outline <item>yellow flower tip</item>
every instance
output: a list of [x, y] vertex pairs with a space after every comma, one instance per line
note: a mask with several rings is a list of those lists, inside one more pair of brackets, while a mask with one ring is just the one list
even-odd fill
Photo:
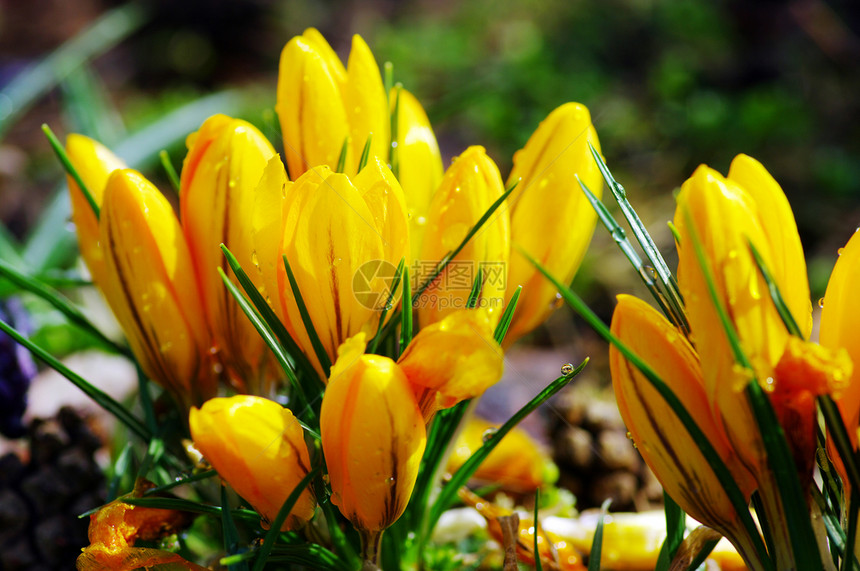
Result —
[[[199, 450], [224, 480], [261, 515], [265, 526], [275, 519], [283, 504], [310, 468], [310, 461], [301, 426], [290, 411], [274, 401], [250, 395], [238, 395], [230, 398], [216, 398], [205, 402], [201, 408], [190, 409], [189, 421], [192, 439]], [[298, 528], [311, 519], [315, 509], [315, 501], [310, 489], [305, 489], [281, 529], [285, 531]]]
[[[599, 151], [600, 145], [587, 108], [577, 103], [567, 103], [554, 110], [537, 128], [524, 147], [514, 154], [512, 170], [508, 178], [508, 187], [520, 180], [507, 201], [511, 210], [511, 239], [515, 247], [510, 260], [508, 276], [508, 296], [521, 284], [527, 294], [521, 297], [505, 341], [509, 345], [541, 324], [555, 309], [556, 290], [520, 251], [525, 252], [540, 263], [551, 273], [566, 283], [572, 280], [582, 260], [593, 233], [597, 218], [595, 212], [580, 188], [574, 174], [599, 198], [602, 194], [603, 178], [589, 148], [589, 142]], [[565, 220], [565, 224], [558, 224], [557, 220]]]
[[484, 309], [455, 311], [442, 320], [421, 329], [401, 356], [398, 362], [415, 390], [426, 418], [433, 415], [438, 407], [447, 408], [461, 401], [479, 396], [502, 377], [503, 369], [503, 351], [493, 337], [493, 325], [490, 317]]
[[323, 399], [320, 417], [321, 437], [332, 489], [332, 501], [353, 525], [366, 532], [378, 532], [393, 524], [402, 514], [410, 498], [426, 443], [424, 421], [403, 371], [390, 358], [374, 355], [355, 355], [354, 350], [361, 343], [359, 339], [348, 344], [333, 368], [339, 372], [331, 377]]
[[[77, 134], [68, 134], [66, 141], [66, 153], [98, 206], [102, 204], [106, 184], [110, 175], [114, 170], [125, 168], [125, 164], [110, 151], [100, 143], [88, 137]], [[102, 249], [99, 242], [98, 221], [89, 203], [76, 182], [71, 176], [67, 176], [72, 208], [72, 219], [75, 225], [80, 252], [89, 269], [94, 281], [97, 285], [101, 284], [104, 263]]]
[[[549, 478], [554, 472], [557, 476], [557, 468], [553, 470], [553, 464], [546, 449], [522, 429], [515, 427], [498, 444], [473, 475], [473, 479], [481, 482], [501, 485], [503, 489], [517, 493], [527, 493], [552, 482]], [[485, 437], [498, 427], [480, 418], [472, 418], [467, 424], [460, 436], [448, 463], [448, 471], [453, 474], [483, 445]]]
[[[421, 265], [415, 267], [413, 282], [417, 285], [422, 284], [429, 278], [438, 261], [458, 247], [470, 231], [493, 203], [500, 198], [504, 191], [498, 168], [482, 147], [473, 145], [452, 161], [431, 201], [419, 260]], [[426, 290], [417, 303], [418, 321], [424, 326], [438, 321], [454, 311], [465, 308], [473, 283], [481, 268], [484, 281], [478, 306], [486, 309], [496, 323], [502, 314], [508, 274], [507, 266], [510, 255], [510, 214], [503, 204], [471, 239]]]

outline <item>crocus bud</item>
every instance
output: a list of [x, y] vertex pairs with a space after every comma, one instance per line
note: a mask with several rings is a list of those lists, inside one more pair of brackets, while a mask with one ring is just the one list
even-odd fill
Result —
[[[548, 483], [552, 483], [558, 474], [558, 469], [552, 461], [544, 446], [535, 440], [524, 430], [515, 426], [498, 444], [479, 466], [472, 479], [483, 483], [499, 485], [502, 489], [518, 493], [530, 493]], [[453, 474], [484, 444], [486, 438], [494, 433], [497, 426], [475, 416], [468, 421], [458, 439], [448, 462], [448, 471]]]
[[[199, 409], [192, 408], [189, 418], [191, 435], [195, 445], [223, 479], [261, 515], [265, 528], [270, 525], [289, 496], [310, 470], [309, 456], [301, 426], [290, 410], [271, 400], [251, 395], [238, 395], [228, 398], [215, 398], [208, 401]], [[282, 531], [296, 529], [312, 518], [315, 508], [315, 500], [310, 490], [305, 488], [282, 526]]]
[[[449, 253], [456, 249], [488, 209], [505, 192], [497, 166], [481, 146], [472, 146], [452, 161], [430, 203], [420, 258], [414, 263], [412, 283], [415, 288], [422, 286], [431, 276], [437, 264]], [[483, 277], [483, 286], [477, 307], [486, 308], [493, 323], [497, 323], [502, 313], [508, 273], [507, 268], [510, 252], [510, 224], [508, 208], [502, 204], [426, 290], [417, 303], [419, 321], [422, 327], [438, 321], [457, 309], [466, 308], [471, 289], [480, 267]]]
[[[672, 409], [636, 366], [625, 359], [615, 346], [610, 345], [610, 369], [619, 410], [631, 437], [645, 460], [667, 492], [690, 515], [731, 538], [735, 537], [739, 527], [739, 516], [698, 446]], [[645, 362], [675, 394], [693, 418], [731, 472], [741, 491], [748, 498], [755, 486], [751, 476], [740, 462], [729, 443], [720, 435], [705, 388], [701, 365], [695, 351], [683, 335], [661, 315], [646, 303], [632, 296], [619, 295], [610, 329], [630, 350]]]
[[508, 187], [519, 182], [509, 198], [510, 209], [512, 250], [508, 273], [509, 295], [519, 285], [523, 286], [523, 294], [520, 298], [505, 340], [506, 347], [542, 323], [554, 311], [557, 290], [520, 251], [521, 249], [543, 265], [548, 271], [564, 283], [572, 281], [592, 237], [597, 216], [576, 179], [576, 175], [598, 198], [602, 195], [603, 178], [589, 148], [589, 142], [599, 151], [599, 142], [587, 107], [577, 103], [566, 103], [556, 109], [541, 123], [523, 148], [514, 154], [512, 170], [507, 182]]
[[[408, 259], [409, 238], [405, 204], [400, 186], [385, 165], [375, 158], [352, 180], [345, 175], [333, 173], [324, 165], [307, 172], [288, 189], [284, 209], [285, 226], [282, 236], [282, 250], [289, 262], [314, 327], [331, 361], [335, 360], [337, 347], [348, 338], [362, 331], [374, 334], [390, 292], [391, 279], [402, 257]], [[284, 266], [281, 262], [278, 266], [278, 283], [284, 313], [295, 330], [297, 343], [315, 364], [319, 366], [288, 281]], [[393, 303], [397, 304], [398, 294], [394, 291]], [[329, 375], [319, 367], [323, 377]]]
[[170, 204], [157, 189], [135, 170], [115, 170], [107, 182], [100, 221], [100, 241], [104, 251], [105, 268], [101, 289], [124, 331], [134, 354], [147, 376], [171, 392], [186, 406], [201, 402], [215, 393], [217, 379], [211, 359], [209, 330], [205, 321], [191, 258], [181, 229]]
[[243, 269], [251, 275], [256, 273], [254, 262], [256, 258], [251, 220], [255, 201], [255, 192], [267, 162], [275, 156], [274, 150], [262, 134], [249, 123], [222, 115], [215, 115], [207, 120], [199, 130], [188, 137], [188, 152], [182, 170], [180, 201], [182, 225], [192, 257], [201, 292], [204, 311], [222, 360], [232, 381], [241, 391], [262, 395], [268, 395], [277, 376], [273, 357], [265, 343], [224, 285], [218, 271], [219, 267], [238, 284], [219, 246], [224, 243], [236, 257]]
[[419, 259], [421, 244], [427, 222], [427, 215], [431, 198], [442, 180], [443, 170], [441, 157], [437, 141], [427, 116], [419, 101], [405, 89], [393, 89], [390, 96], [392, 114], [396, 105], [399, 110], [397, 120], [398, 133], [392, 134], [392, 138], [397, 142], [398, 166], [398, 178], [403, 189], [408, 211], [412, 246], [411, 250], [413, 259]]
[[[805, 313], [811, 310], [805, 273], [798, 275], [786, 275], [785, 270], [805, 267], [800, 249], [794, 247], [796, 232], [790, 209], [778, 207], [786, 199], [778, 186], [759, 186], [754, 196], [734, 181], [702, 165], [682, 187], [674, 221], [680, 234], [678, 277], [680, 289], [687, 303], [686, 311], [703, 367], [706, 387], [714, 407], [722, 411], [720, 418], [730, 442], [748, 467], [755, 472], [765, 469], [766, 460], [757, 424], [743, 389], [753, 376], [770, 392], [778, 383], [774, 370], [785, 350], [789, 334], [768, 293], [767, 286], [753, 257], [749, 244], [754, 244], [768, 268], [775, 268], [774, 279], [787, 300], [796, 300], [790, 308], [798, 323], [807, 323]], [[703, 249], [709, 272], [713, 279], [718, 301], [727, 312], [753, 370], [746, 370], [736, 360], [716, 308], [712, 302], [706, 280], [693, 246], [694, 232]]]
[[301, 36], [295, 37], [288, 42], [281, 55], [276, 108], [281, 123], [287, 164], [290, 176], [294, 180], [310, 168], [320, 165], [336, 168], [345, 140], [349, 138], [344, 172], [351, 175], [356, 173], [360, 157], [368, 137], [372, 135], [371, 155], [387, 161], [389, 141], [389, 116], [385, 94], [379, 69], [367, 45], [358, 35], [354, 36], [348, 64], [346, 70], [323, 37], [315, 29], [309, 29]]
[[[71, 133], [67, 138], [66, 153], [98, 206], [101, 206], [105, 189], [109, 176], [114, 170], [125, 167], [125, 164], [103, 145], [85, 136]], [[77, 184], [71, 176], [67, 176], [72, 208], [72, 219], [75, 225], [80, 252], [86, 263], [93, 280], [97, 285], [101, 283], [104, 263], [102, 249], [99, 243], [99, 222], [90, 204]]]
[[387, 357], [364, 354], [365, 336], [361, 334], [346, 342], [340, 349], [321, 405], [320, 424], [322, 443], [332, 489], [332, 501], [355, 527], [370, 535], [377, 534], [395, 522], [402, 514], [411, 496], [426, 443], [425, 424], [405, 374], [396, 363]]
[[412, 386], [424, 415], [428, 421], [438, 409], [451, 407], [458, 402], [479, 396], [502, 377], [503, 369], [503, 352], [493, 336], [493, 327], [488, 312], [482, 309], [456, 311], [443, 319], [421, 329], [405, 350], [398, 361]]

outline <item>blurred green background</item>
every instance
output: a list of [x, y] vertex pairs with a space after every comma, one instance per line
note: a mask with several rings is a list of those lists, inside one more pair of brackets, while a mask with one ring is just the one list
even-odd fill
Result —
[[[380, 62], [392, 61], [396, 78], [423, 100], [447, 160], [471, 144], [484, 144], [506, 175], [514, 151], [523, 145], [540, 120], [563, 101], [578, 100], [591, 109], [607, 161], [656, 235], [670, 246], [664, 222], [672, 217], [672, 193], [700, 162], [725, 172], [733, 156], [743, 151], [761, 160], [785, 189], [793, 205], [810, 264], [813, 296], [821, 296], [837, 252], [860, 222], [860, 96], [860, 7], [850, 0], [742, 1], [680, 0], [606, 0], [598, 2], [559, 0], [392, 1], [228, 0], [149, 1], [132, 4], [102, 0], [0, 1], [0, 128], [0, 217], [16, 241], [31, 241], [62, 175], [38, 126], [47, 121], [61, 137], [71, 129], [96, 136], [163, 181], [154, 153], [167, 147], [176, 166], [183, 158], [183, 134], [216, 110], [240, 115], [259, 125], [277, 141], [273, 110], [278, 58], [284, 42], [310, 25], [319, 28], [345, 59], [353, 32], [364, 36]], [[50, 80], [21, 106], [13, 78], [117, 9], [124, 17], [106, 26], [119, 37], [94, 36], [95, 47], [80, 67], [66, 53], [46, 74], [59, 70], [63, 79], [56, 88]], [[581, 283], [610, 293], [634, 275], [626, 270], [617, 272], [600, 254], [610, 246], [600, 230]], [[40, 267], [68, 266], [73, 260], [74, 248], [40, 254]], [[175, 119], [186, 117], [187, 128]]]

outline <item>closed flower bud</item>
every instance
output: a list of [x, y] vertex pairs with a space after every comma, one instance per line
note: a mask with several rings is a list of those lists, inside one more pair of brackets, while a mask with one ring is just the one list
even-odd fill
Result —
[[[676, 414], [641, 372], [612, 345], [610, 349], [610, 366], [614, 389], [620, 413], [636, 446], [669, 495], [689, 514], [703, 523], [733, 538], [739, 527], [738, 515], [722, 486], [701, 451]], [[652, 369], [675, 394], [706, 436], [717, 453], [729, 469], [742, 492], [748, 498], [755, 486], [751, 477], [718, 429], [705, 388], [701, 365], [695, 351], [683, 335], [659, 313], [642, 300], [621, 294], [614, 312], [611, 327], [613, 333]]]
[[105, 262], [101, 288], [114, 313], [125, 332], [133, 352], [147, 376], [171, 392], [186, 406], [201, 402], [214, 394], [217, 380], [211, 360], [209, 334], [200, 300], [193, 267], [184, 236], [170, 204], [156, 188], [134, 170], [116, 170], [106, 184], [100, 222], [100, 236]]
[[344, 142], [348, 138], [345, 172], [351, 175], [356, 173], [360, 157], [368, 137], [372, 135], [371, 155], [386, 161], [388, 157], [389, 133], [389, 116], [386, 97], [378, 67], [366, 43], [358, 35], [354, 36], [348, 64], [346, 70], [323, 37], [313, 28], [287, 42], [281, 56], [276, 107], [281, 123], [287, 164], [290, 176], [294, 180], [310, 168], [320, 165], [336, 168]]
[[441, 157], [437, 141], [427, 116], [419, 101], [410, 93], [403, 88], [392, 90], [390, 97], [392, 114], [397, 104], [399, 110], [397, 121], [398, 133], [391, 135], [397, 141], [398, 165], [398, 177], [403, 189], [408, 211], [412, 244], [412, 259], [419, 259], [421, 244], [426, 226], [430, 199], [442, 180], [443, 170]]
[[[706, 166], [700, 166], [680, 190], [675, 220], [680, 236], [678, 278], [681, 291], [687, 303], [686, 310], [703, 368], [708, 396], [720, 410], [725, 433], [744, 463], [755, 472], [765, 468], [766, 458], [756, 421], [743, 389], [754, 376], [768, 392], [780, 384], [774, 369], [785, 351], [789, 334], [768, 293], [767, 286], [753, 257], [749, 243], [757, 248], [766, 266], [773, 269], [774, 278], [801, 327], [809, 321], [807, 313], [811, 310], [803, 260], [793, 218], [781, 190], [772, 180], [760, 165], [749, 163], [752, 159], [740, 157], [732, 164], [736, 180], [725, 178]], [[693, 232], [701, 243], [719, 302], [728, 313], [753, 370], [747, 370], [736, 361], [716, 308], [711, 300], [705, 277], [693, 247]], [[740, 180], [758, 182], [753, 194], [739, 184]], [[786, 273], [804, 270], [801, 274]]]
[[339, 351], [322, 403], [320, 419], [321, 438], [332, 489], [332, 501], [355, 527], [371, 537], [393, 524], [402, 514], [411, 496], [426, 443], [425, 424], [405, 375], [396, 363], [387, 357], [364, 354], [365, 335], [359, 335], [346, 342]]
[[[405, 204], [400, 186], [386, 166], [375, 158], [352, 180], [345, 175], [333, 173], [325, 166], [315, 168], [298, 179], [287, 191], [284, 209], [284, 230], [282, 236], [282, 250], [289, 262], [314, 327], [330, 360], [334, 362], [338, 346], [348, 338], [362, 331], [372, 335], [376, 332], [380, 312], [384, 309], [394, 271], [402, 258], [408, 259], [409, 238]], [[297, 342], [313, 362], [317, 360], [303, 324], [282, 263], [278, 267], [278, 283], [283, 311], [294, 329]], [[399, 300], [395, 291], [394, 304]], [[323, 377], [329, 372], [320, 370]]]
[[509, 187], [518, 181], [518, 185], [509, 198], [510, 209], [512, 250], [508, 274], [509, 294], [521, 284], [523, 291], [504, 342], [509, 345], [541, 324], [555, 308], [557, 289], [519, 252], [520, 248], [544, 266], [546, 270], [564, 283], [572, 281], [592, 237], [597, 215], [577, 182], [576, 175], [598, 198], [602, 195], [603, 178], [589, 148], [588, 142], [599, 150], [599, 142], [588, 111], [582, 104], [568, 103], [556, 109], [542, 122], [523, 148], [514, 154], [512, 170], [507, 182]]
[[[101, 206], [105, 189], [109, 176], [114, 170], [125, 167], [125, 164], [103, 145], [83, 135], [73, 134], [68, 136], [65, 151], [96, 203]], [[99, 222], [84, 194], [72, 177], [67, 176], [72, 208], [72, 219], [75, 225], [80, 252], [86, 263], [94, 282], [98, 285], [102, 282], [104, 261], [102, 248], [99, 243]]]
[[[261, 515], [267, 529], [289, 496], [310, 470], [309, 456], [301, 426], [290, 410], [271, 400], [251, 395], [238, 395], [230, 398], [217, 398], [207, 401], [200, 409], [192, 408], [189, 418], [191, 434], [194, 444], [223, 479]], [[310, 490], [305, 488], [285, 521], [281, 531], [296, 529], [312, 518], [315, 510], [315, 501]]]
[[503, 351], [494, 339], [492, 323], [487, 311], [480, 309], [455, 311], [443, 319], [421, 329], [403, 353], [398, 362], [412, 385], [425, 417], [428, 421], [438, 409], [450, 407], [460, 401], [477, 397], [501, 378], [503, 371]]
[[261, 395], [271, 394], [276, 374], [274, 359], [264, 342], [224, 285], [218, 271], [219, 267], [236, 281], [219, 246], [223, 243], [229, 248], [249, 275], [256, 274], [254, 263], [257, 257], [254, 246], [251, 220], [257, 187], [267, 162], [276, 156], [270, 144], [256, 128], [246, 122], [217, 114], [208, 119], [197, 132], [187, 137], [188, 151], [182, 170], [180, 204], [182, 224], [200, 286], [205, 314], [224, 364], [233, 382], [241, 391]]
[[[449, 253], [456, 249], [489, 208], [505, 192], [497, 166], [480, 146], [472, 146], [452, 161], [430, 203], [420, 257], [414, 265], [412, 283], [417, 289], [430, 278], [435, 266]], [[493, 324], [497, 323], [502, 314], [508, 274], [507, 267], [510, 254], [510, 224], [508, 208], [502, 204], [426, 290], [416, 304], [419, 321], [422, 327], [438, 321], [457, 309], [466, 308], [471, 289], [480, 269], [483, 276], [483, 286], [477, 307], [486, 308]]]

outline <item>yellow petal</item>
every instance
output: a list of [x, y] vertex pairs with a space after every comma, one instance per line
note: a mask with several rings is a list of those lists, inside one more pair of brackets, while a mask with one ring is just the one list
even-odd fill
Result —
[[339, 86], [344, 86], [347, 81], [347, 73], [340, 59], [322, 34], [315, 28], [308, 28], [303, 33], [301, 37], [316, 50], [318, 54], [322, 57]]
[[[499, 443], [479, 466], [472, 479], [491, 484], [499, 484], [504, 489], [520, 493], [531, 492], [549, 482], [548, 476], [557, 471], [553, 464], [545, 447], [536, 441], [524, 430], [515, 426]], [[498, 427], [480, 418], [475, 417], [469, 420], [459, 437], [448, 462], [448, 471], [452, 474], [464, 464], [484, 443], [484, 437]]]
[[[249, 395], [238, 395], [230, 398], [216, 398], [208, 401], [199, 409], [191, 409], [189, 419], [191, 435], [196, 447], [225, 481], [260, 514], [266, 528], [274, 520], [285, 501], [309, 471], [310, 463], [302, 429], [290, 410], [271, 400]], [[315, 508], [315, 501], [309, 488], [304, 490], [282, 527], [283, 531], [297, 528], [312, 518]]]
[[[860, 424], [860, 339], [857, 334], [857, 325], [860, 318], [860, 298], [857, 294], [857, 285], [860, 281], [860, 232], [855, 232], [841, 252], [830, 277], [825, 294], [820, 326], [820, 341], [823, 346], [836, 350], [841, 349], [846, 351], [854, 366], [847, 385], [834, 396], [839, 408], [855, 449], [857, 448], [857, 429]], [[830, 445], [831, 439], [828, 439], [828, 449], [834, 462], [845, 476], [841, 461]], [[848, 481], [843, 477], [843, 483]]]
[[462, 400], [477, 397], [500, 379], [503, 372], [503, 354], [500, 346], [494, 341], [492, 320], [484, 309], [455, 311], [443, 319], [421, 329], [400, 357], [398, 363], [413, 386], [425, 415], [428, 419], [439, 407], [450, 407]]
[[783, 298], [791, 311], [805, 338], [809, 337], [812, 327], [812, 312], [805, 259], [795, 220], [788, 201], [780, 186], [760, 163], [752, 157], [741, 154], [732, 161], [727, 178], [741, 186], [754, 201], [763, 230], [772, 247], [771, 271]]
[[100, 223], [100, 238], [105, 254], [105, 275], [103, 291], [113, 311], [124, 330], [135, 355], [148, 376], [169, 390], [186, 405], [201, 401], [214, 393], [216, 380], [211, 362], [210, 338], [188, 249], [182, 231], [170, 205], [157, 189], [134, 170], [117, 170], [111, 175], [106, 187]]
[[[322, 56], [313, 43], [309, 43], [304, 37], [294, 37], [285, 47], [281, 55], [277, 94], [276, 110], [279, 116], [283, 136], [286, 159], [290, 178], [294, 180], [310, 168], [320, 165], [336, 168], [343, 143], [349, 133], [347, 114], [342, 101], [341, 89], [337, 77], [338, 71], [328, 64], [329, 53], [324, 51]], [[352, 152], [347, 155], [347, 173], [355, 170], [358, 159]]]
[[[370, 49], [359, 35], [354, 35], [347, 68], [347, 85], [343, 92], [344, 104], [349, 122], [352, 141], [353, 156], [359, 159], [368, 137], [372, 135], [370, 155], [384, 161], [388, 160], [390, 140], [390, 118], [386, 96], [378, 66]], [[350, 175], [354, 173], [358, 163], [356, 159], [354, 170], [345, 170]]]
[[[109, 150], [98, 142], [83, 135], [71, 134], [67, 137], [65, 150], [97, 205], [101, 206], [105, 187], [109, 176], [114, 170], [125, 167], [124, 163]], [[101, 283], [104, 263], [103, 254], [99, 241], [98, 221], [88, 201], [71, 176], [67, 176], [72, 208], [72, 219], [75, 225], [80, 252], [85, 261], [94, 281], [97, 285]]]
[[284, 231], [286, 194], [293, 183], [287, 179], [281, 158], [276, 155], [268, 161], [254, 195], [254, 202], [251, 220], [252, 226], [253, 248], [257, 255], [253, 264], [259, 279], [253, 278], [271, 307], [293, 335], [294, 331], [287, 317], [283, 312], [283, 307], [280, 301], [281, 294], [278, 283], [278, 273], [283, 266], [281, 245]]
[[438, 144], [426, 113], [416, 98], [403, 88], [392, 90], [390, 96], [392, 114], [397, 103], [396, 94], [399, 93], [398, 133], [391, 138], [396, 139], [399, 164], [398, 177], [403, 189], [408, 210], [411, 233], [412, 246], [411, 250], [413, 259], [418, 259], [422, 239], [425, 231], [430, 200], [442, 180], [443, 172], [442, 162]]
[[258, 130], [247, 122], [219, 115], [208, 118], [197, 132], [188, 137], [188, 152], [182, 170], [180, 201], [182, 224], [201, 289], [203, 306], [218, 350], [234, 383], [241, 391], [268, 395], [277, 376], [275, 364], [271, 352], [224, 285], [218, 271], [219, 267], [239, 285], [219, 247], [226, 244], [246, 272], [253, 276], [256, 254], [251, 223], [256, 190], [266, 164], [275, 154], [270, 144]]
[[384, 259], [395, 266], [405, 257], [405, 267], [408, 268], [410, 263], [410, 239], [407, 208], [401, 186], [393, 174], [383, 162], [374, 156], [366, 166], [353, 180], [354, 184], [360, 191], [365, 202], [373, 215], [375, 225], [381, 234], [385, 253]]
[[[743, 189], [711, 169], [701, 165], [683, 186], [678, 198], [675, 222], [680, 234], [678, 278], [681, 291], [686, 301], [686, 310], [705, 373], [705, 383], [715, 411], [719, 413], [729, 439], [746, 464], [755, 471], [765, 463], [763, 445], [743, 388], [754, 375], [765, 387], [785, 349], [788, 333], [773, 304], [748, 246], [750, 241], [756, 246], [768, 267], [772, 266], [772, 247], [760, 224], [755, 202]], [[693, 230], [701, 242], [720, 303], [728, 313], [739, 336], [741, 346], [755, 370], [747, 371], [737, 364], [715, 307], [712, 303], [692, 242]]]
[[[412, 263], [413, 278], [411, 282], [416, 288], [425, 283], [440, 260], [458, 246], [491, 205], [503, 194], [504, 190], [498, 169], [482, 147], [472, 146], [454, 160], [446, 172], [441, 185], [432, 198], [427, 218], [427, 225], [419, 259]], [[422, 327], [438, 321], [455, 310], [464, 309], [479, 268], [483, 271], [484, 284], [478, 307], [486, 308], [495, 324], [502, 314], [507, 281], [507, 267], [510, 254], [510, 216], [507, 206], [501, 205], [420, 298], [416, 304], [419, 321]]]
[[392, 360], [378, 355], [355, 355], [353, 351], [345, 351], [332, 369], [338, 372], [329, 381], [322, 403], [320, 421], [321, 437], [332, 489], [332, 501], [346, 518], [359, 529], [372, 532], [382, 530], [394, 523], [402, 514], [411, 496], [426, 443], [426, 434], [423, 418], [404, 374]]
[[[738, 515], [704, 456], [681, 422], [663, 398], [634, 365], [627, 361], [615, 347], [610, 346], [610, 365], [615, 393], [621, 415], [638, 449], [669, 495], [677, 501], [685, 511], [701, 522], [724, 533], [736, 528]], [[661, 315], [646, 303], [632, 296], [620, 295], [611, 324], [612, 332], [639, 357], [650, 366], [675, 394], [729, 468], [742, 491], [748, 496], [754, 487], [750, 474], [745, 470], [726, 441], [721, 438], [705, 389], [701, 366], [695, 352], [683, 335]]]
[[[381, 307], [377, 308], [356, 296], [353, 283], [360, 268], [366, 263], [384, 260], [383, 232], [377, 228], [373, 214], [358, 190], [344, 174], [333, 174], [326, 168], [320, 168], [306, 173], [290, 188], [286, 203], [286, 220], [282, 246], [290, 264], [315, 329], [327, 353], [333, 361], [338, 346], [348, 338], [363, 330], [375, 333]], [[298, 344], [315, 364], [319, 366], [290, 289], [285, 270], [279, 269], [279, 285], [286, 314], [296, 330]], [[319, 368], [324, 377], [328, 375]]]
[[[603, 179], [588, 146], [589, 141], [599, 152], [600, 146], [587, 108], [577, 103], [567, 103], [556, 109], [543, 121], [523, 148], [513, 155], [514, 166], [506, 184], [510, 186], [519, 180], [517, 187], [508, 200], [511, 208], [511, 240], [563, 282], [570, 284], [594, 232], [596, 214], [577, 182], [575, 175], [599, 198], [602, 194]], [[523, 291], [505, 340], [506, 347], [542, 323], [555, 308], [556, 289], [514, 246], [509, 264], [508, 296], [521, 284]]]

